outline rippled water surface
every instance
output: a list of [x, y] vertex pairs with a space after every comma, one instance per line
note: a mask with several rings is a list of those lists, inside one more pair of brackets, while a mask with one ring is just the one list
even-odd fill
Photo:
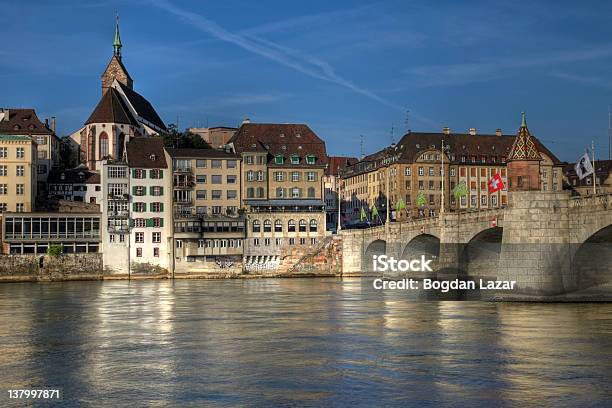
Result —
[[[401, 291], [375, 291], [359, 280], [309, 279], [280, 280], [84, 282], [0, 285], [0, 388], [63, 387], [64, 400], [56, 406], [157, 406], [433, 406], [610, 406], [612, 399], [612, 304], [540, 304], [415, 301]], [[2, 396], [2, 405], [11, 404]]]

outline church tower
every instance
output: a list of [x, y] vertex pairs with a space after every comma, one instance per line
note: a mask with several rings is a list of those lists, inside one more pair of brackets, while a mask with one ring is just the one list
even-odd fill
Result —
[[133, 81], [122, 62], [122, 52], [121, 54], [122, 45], [119, 30], [118, 15], [116, 18], [116, 24], [113, 45], [114, 50], [113, 55], [101, 77], [102, 87], [102, 94], [104, 94], [108, 88], [110, 88], [114, 80], [116, 79], [130, 89], [133, 89]]
[[541, 190], [540, 162], [543, 160], [527, 127], [525, 113], [526, 112], [522, 112], [522, 122], [508, 157], [507, 163], [509, 186], [509, 191], [537, 191]]

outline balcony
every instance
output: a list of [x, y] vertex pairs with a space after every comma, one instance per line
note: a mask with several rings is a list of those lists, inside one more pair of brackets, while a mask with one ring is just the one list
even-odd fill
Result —
[[129, 213], [127, 210], [123, 210], [121, 211], [108, 211], [108, 218], [127, 218], [129, 217]]
[[192, 181], [175, 181], [173, 187], [176, 189], [190, 189], [194, 187], [195, 185], [196, 184]]
[[107, 229], [108, 233], [119, 234], [125, 234], [129, 233], [129, 226], [127, 225], [112, 225], [107, 227]]
[[179, 174], [191, 174], [192, 172], [192, 171], [191, 167], [175, 167], [173, 170], [174, 173]]
[[129, 194], [125, 193], [124, 194], [120, 194], [108, 193], [108, 196], [107, 196], [109, 200], [120, 201], [128, 201], [129, 199]]

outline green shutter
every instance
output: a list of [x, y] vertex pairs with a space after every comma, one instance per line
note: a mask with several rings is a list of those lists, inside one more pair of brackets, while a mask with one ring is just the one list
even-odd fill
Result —
[[163, 196], [164, 192], [164, 188], [163, 187], [159, 187], [160, 191], [160, 196]]
[[154, 188], [155, 187], [151, 186], [149, 188], [149, 195], [153, 196], [154, 194]]
[[151, 179], [154, 179], [155, 177], [155, 171], [156, 170], [152, 169], [149, 171], [149, 175]]
[[159, 177], [157, 178], [162, 179], [163, 179], [163, 170], [160, 169], [159, 172]]
[[145, 224], [146, 227], [152, 227], [153, 225], [153, 219], [146, 219]]
[[160, 227], [163, 227], [164, 221], [164, 219], [162, 218], [160, 218]]
[[160, 212], [163, 212], [164, 211], [163, 206], [164, 208], [164, 204], [162, 203], [160, 203]]
[[129, 222], [129, 226], [132, 227], [134, 226], [134, 219], [131, 219], [130, 217]]
[[136, 212], [137, 211], [137, 207], [135, 201], [133, 204], [133, 211]]
[[133, 186], [132, 189], [132, 194], [135, 195], [136, 195], [136, 186]]
[[136, 178], [136, 169], [132, 169], [132, 178]]

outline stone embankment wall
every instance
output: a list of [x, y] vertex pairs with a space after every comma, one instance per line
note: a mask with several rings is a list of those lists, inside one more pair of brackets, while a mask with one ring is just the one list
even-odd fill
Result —
[[55, 257], [47, 256], [0, 255], [0, 281], [43, 281], [66, 280], [92, 280], [103, 279], [102, 255], [98, 253], [90, 253], [88, 254], [67, 254]]

